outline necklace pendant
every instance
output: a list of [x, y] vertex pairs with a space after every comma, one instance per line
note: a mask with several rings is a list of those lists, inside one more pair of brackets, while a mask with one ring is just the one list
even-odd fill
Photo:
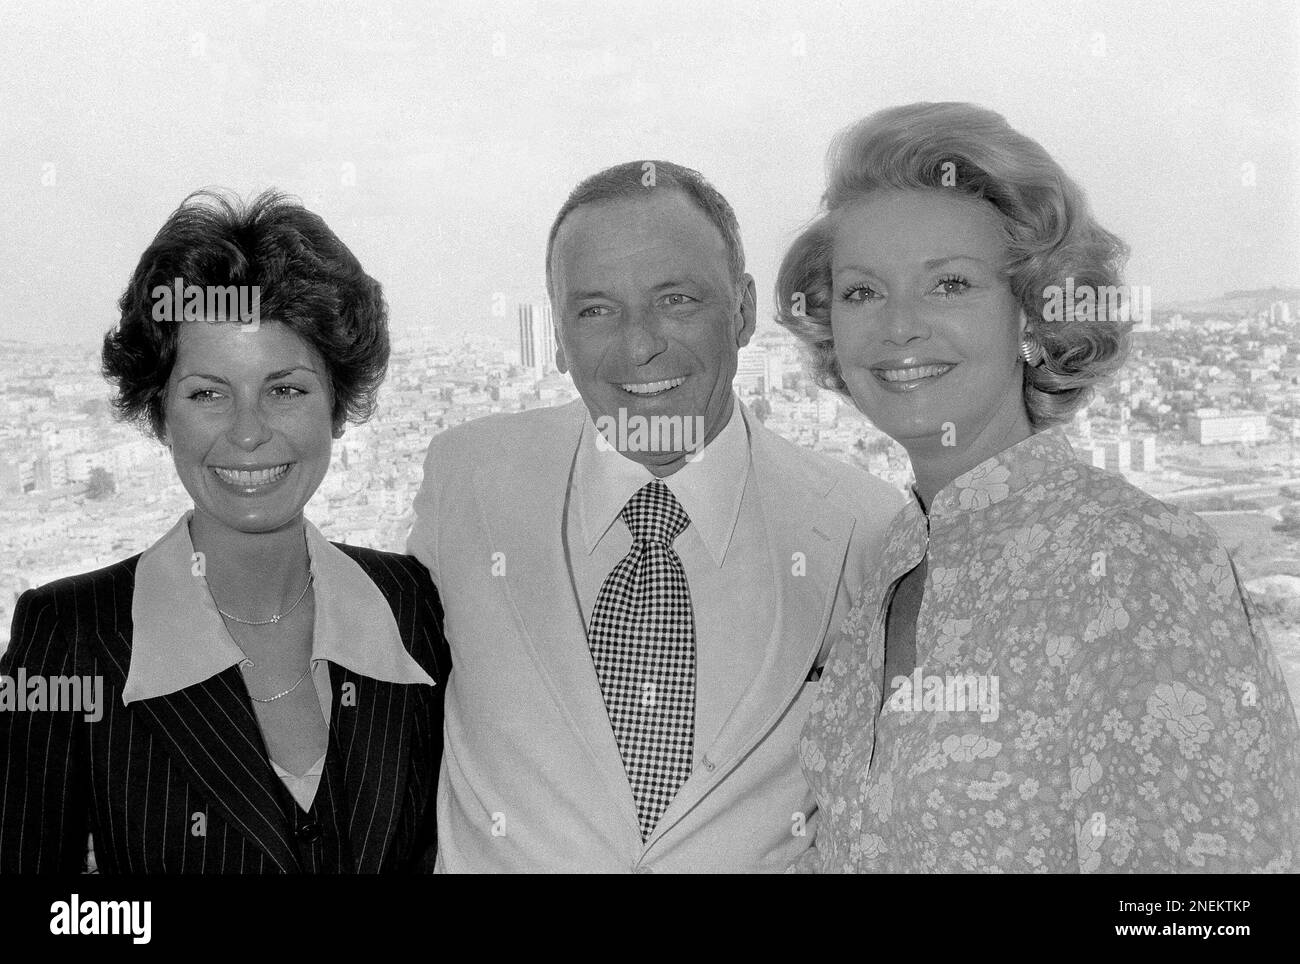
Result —
[[272, 624], [278, 623], [282, 615], [277, 614], [272, 616], [270, 620]]

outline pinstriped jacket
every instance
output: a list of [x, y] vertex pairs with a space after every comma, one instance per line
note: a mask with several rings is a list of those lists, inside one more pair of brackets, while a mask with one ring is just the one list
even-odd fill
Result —
[[[80, 872], [88, 832], [93, 834], [98, 868], [105, 873], [376, 873], [420, 870], [435, 841], [434, 791], [441, 758], [443, 693], [450, 666], [439, 598], [427, 571], [412, 557], [334, 543], [369, 575], [392, 609], [403, 644], [437, 686], [387, 683], [329, 664], [334, 706], [324, 773], [310, 813], [302, 811], [272, 769], [238, 666], [170, 695], [123, 704], [121, 694], [130, 663], [132, 634], [131, 609], [138, 555], [95, 572], [66, 578], [24, 593], [17, 602], [10, 647], [0, 660], [0, 674], [12, 677], [103, 677], [102, 719], [77, 711], [0, 711], [0, 873]], [[351, 683], [346, 705], [340, 694]]]

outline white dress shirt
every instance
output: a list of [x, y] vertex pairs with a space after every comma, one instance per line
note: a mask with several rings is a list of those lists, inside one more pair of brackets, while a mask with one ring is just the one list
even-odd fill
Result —
[[[682, 563], [690, 589], [695, 625], [696, 659], [695, 762], [696, 766], [751, 682], [766, 652], [775, 614], [771, 562], [764, 528], [753, 498], [745, 508], [745, 487], [752, 485], [749, 436], [733, 395], [732, 410], [724, 429], [692, 460], [662, 480], [690, 518], [690, 524], [673, 545]], [[584, 426], [574, 464], [566, 523], [570, 573], [585, 622], [589, 624], [603, 581], [630, 549], [633, 541], [620, 513], [631, 496], [655, 477], [646, 467], [611, 448], [597, 445], [597, 427], [589, 420]]]

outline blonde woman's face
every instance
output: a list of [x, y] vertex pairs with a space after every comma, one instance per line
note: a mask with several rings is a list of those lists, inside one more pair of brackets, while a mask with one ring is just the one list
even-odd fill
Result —
[[916, 455], [918, 450], [938, 454], [967, 449], [1025, 419], [1018, 345], [1024, 322], [1003, 269], [1007, 255], [998, 214], [992, 206], [948, 191], [879, 191], [836, 214], [833, 237], [831, 323], [838, 363], [856, 405], [873, 423]]

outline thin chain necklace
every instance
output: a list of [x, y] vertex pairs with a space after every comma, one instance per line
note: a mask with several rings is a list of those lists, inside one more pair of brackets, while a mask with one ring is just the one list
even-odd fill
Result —
[[[268, 698], [258, 698], [249, 693], [250, 698], [256, 702], [261, 703], [267, 703], [272, 702], [290, 694], [307, 678], [311, 671], [311, 665], [309, 660], [307, 669], [292, 686], [285, 690]], [[255, 666], [250, 659], [250, 666]]]
[[[275, 624], [295, 610], [305, 597], [313, 582], [314, 574], [310, 572], [302, 593], [285, 612], [274, 614], [267, 620], [245, 620], [223, 611], [218, 605], [217, 611], [224, 617], [241, 624], [248, 625], [270, 625]], [[311, 671], [311, 663], [309, 659], [307, 668], [301, 676], [287, 689], [268, 698], [258, 698], [249, 693], [249, 698], [258, 703], [270, 703], [286, 696], [293, 692], [307, 677]], [[256, 664], [249, 658], [249, 668], [256, 668]]]
[[293, 612], [301, 602], [312, 585], [314, 574], [309, 572], [308, 580], [296, 601], [283, 613], [273, 614], [269, 619], [261, 620], [246, 620], [223, 611], [218, 605], [217, 610], [221, 615], [238, 623], [258, 626], [278, 623], [281, 619]]

